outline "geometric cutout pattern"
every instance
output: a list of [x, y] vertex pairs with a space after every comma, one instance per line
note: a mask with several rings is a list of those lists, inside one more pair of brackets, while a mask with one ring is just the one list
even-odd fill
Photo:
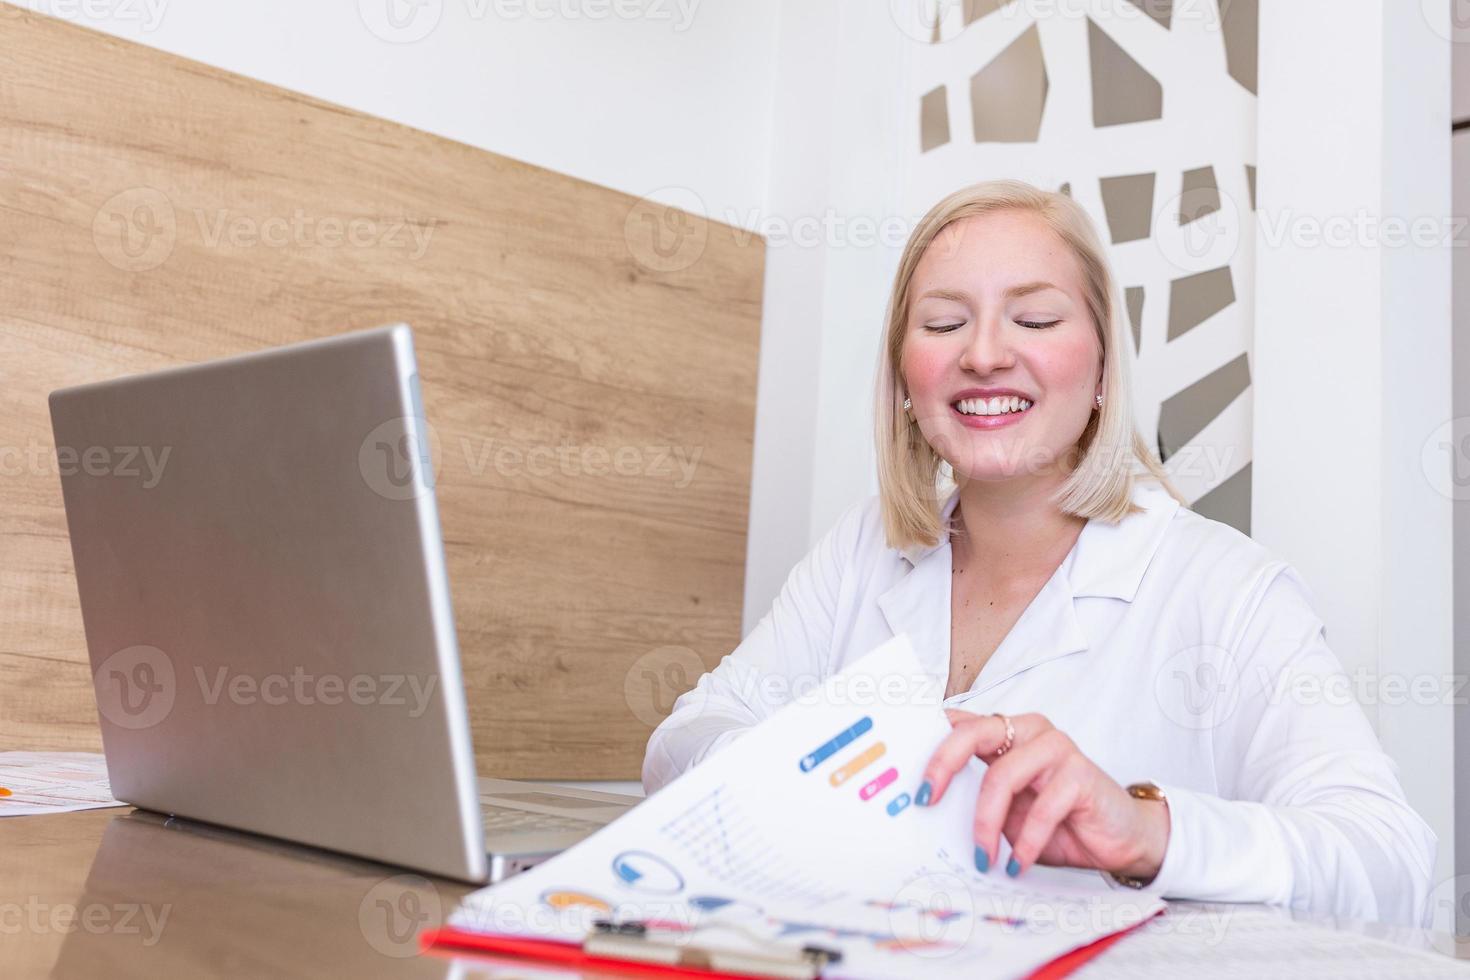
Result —
[[920, 121], [921, 153], [950, 142], [949, 120], [945, 85], [941, 85], [922, 96], [921, 103]]
[[1125, 302], [1131, 326], [1134, 345], [1135, 354], [1141, 353], [1141, 334], [1142, 316], [1145, 293], [1145, 286], [1130, 286], [1125, 289]]
[[1228, 74], [1254, 95], [1257, 91], [1258, 47], [1258, 0], [1231, 0], [1227, 3], [1221, 2], [1221, 31], [1224, 39]]
[[1155, 173], [1101, 178], [1100, 183], [1101, 195], [1111, 239], [1114, 244], [1149, 238], [1152, 226]]
[[1048, 90], [1048, 79], [1042, 55], [1039, 30], [1034, 24], [989, 63], [972, 76], [970, 86], [974, 142], [1024, 143], [1037, 141]]
[[1165, 400], [1161, 407], [1158, 428], [1158, 442], [1161, 458], [1166, 460], [1187, 444], [1250, 386], [1250, 373], [1247, 356], [1242, 354], [1233, 360]]
[[[1178, 422], [1189, 399], [1165, 401], [1252, 348], [1251, 304], [1233, 300], [1250, 296], [1255, 280], [1250, 249], [1217, 248], [1211, 243], [1248, 242], [1256, 236], [1255, 161], [1258, 99], [1245, 89], [1254, 85], [1254, 28], [1259, 0], [1216, 0], [1205, 5], [1226, 20], [1228, 39], [1218, 17], [1188, 16], [1183, 0], [1079, 0], [1075, 3], [1026, 5], [996, 0], [901, 0], [918, 6], [919, 22], [934, 25], [934, 44], [913, 47], [901, 70], [908, 110], [915, 117], [903, 134], [906, 153], [901, 205], [916, 215], [959, 187], [993, 176], [1013, 176], [1073, 197], [1091, 214], [1120, 280], [1120, 315], [1130, 318], [1122, 354], [1131, 356], [1138, 428], [1158, 440], [1171, 460], [1165, 467], [1186, 499], [1212, 504], [1249, 495], [1249, 480], [1241, 475], [1221, 497], [1208, 497], [1224, 478], [1250, 464], [1251, 420], [1247, 406], [1237, 400], [1190, 438], [1185, 454], [1169, 443], [1191, 428]], [[1033, 143], [973, 142], [951, 125], [950, 141], [922, 153], [912, 142], [925, 95], [943, 84], [950, 118], [973, 122], [976, 112], [965, 101], [988, 93], [974, 91], [973, 76], [985, 63], [977, 52], [999, 52], [1034, 28], [1045, 60], [1034, 61], [1021, 93], [1048, 87], [1044, 98], [1023, 94], [1022, 101], [1044, 102], [1045, 116]], [[1135, 213], [1102, 179], [1154, 173], [1152, 225], [1145, 240], [1132, 239], [1125, 215]], [[1213, 180], [1189, 178], [1193, 191], [1184, 189], [1184, 168], [1212, 164]], [[1203, 210], [1195, 199], [1212, 189], [1219, 199], [1219, 210]], [[1196, 452], [1230, 465], [1198, 466]], [[1165, 342], [1191, 331], [1204, 335], [1178, 343]], [[1095, 12], [1099, 22], [1077, 16], [1078, 9]], [[1009, 102], [1017, 90], [1008, 88], [996, 97]], [[1118, 125], [1154, 119], [1147, 127]]]
[[1161, 84], [1089, 17], [1088, 32], [1094, 126], [1101, 127], [1158, 119], [1163, 115]]
[[1234, 302], [1235, 298], [1230, 266], [1221, 267], [1173, 280], [1170, 284], [1169, 313], [1167, 339], [1173, 341]]
[[1173, 5], [1173, 0], [1128, 0], [1132, 5], [1143, 11], [1166, 29], [1170, 27]]
[[1199, 169], [1185, 171], [1182, 176], [1182, 187], [1180, 201], [1179, 224], [1184, 225], [1219, 210], [1221, 205], [1219, 191], [1213, 167], [1207, 166]]
[[1202, 516], [1227, 524], [1247, 535], [1251, 534], [1251, 496], [1252, 464], [1248, 462], [1245, 466], [1194, 502], [1190, 508]]

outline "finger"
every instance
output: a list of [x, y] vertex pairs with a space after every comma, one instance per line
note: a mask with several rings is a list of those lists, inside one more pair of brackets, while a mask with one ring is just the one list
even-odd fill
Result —
[[1081, 779], [1071, 776], [1065, 763], [1060, 771], [1033, 800], [1024, 817], [1019, 833], [1011, 837], [1013, 863], [1007, 867], [1016, 869], [1015, 876], [1032, 866], [1043, 852], [1060, 825], [1074, 810], [1082, 796], [1084, 788]]
[[[990, 765], [983, 775], [974, 818], [974, 838], [976, 846], [984, 850], [987, 858], [992, 860], [999, 852], [999, 839], [1014, 798], [1046, 773], [1060, 764], [1077, 751], [1070, 739], [1062, 733], [1053, 729], [1017, 747]], [[1037, 791], [1044, 789], [1044, 785], [1037, 785]]]
[[933, 805], [939, 802], [953, 777], [985, 746], [999, 738], [1002, 745], [1004, 738], [1004, 723], [994, 716], [955, 712], [960, 718], [951, 718], [954, 728], [935, 750], [924, 770], [923, 781], [918, 792], [917, 801], [920, 805]]
[[[996, 751], [1006, 744], [1006, 722], [996, 715], [981, 715], [952, 709], [946, 712], [954, 729], [938, 747], [927, 765], [923, 777], [930, 792], [925, 797], [923, 785], [919, 791], [919, 805], [933, 805], [938, 803], [954, 775], [967, 764], [971, 757], [993, 759]], [[1046, 717], [1035, 712], [1011, 717], [1014, 734], [1013, 747], [1033, 739], [1054, 728]]]

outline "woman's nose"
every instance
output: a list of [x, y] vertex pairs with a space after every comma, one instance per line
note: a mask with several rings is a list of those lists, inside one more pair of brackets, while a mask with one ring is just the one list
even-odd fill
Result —
[[1014, 351], [1009, 338], [1001, 323], [992, 321], [982, 321], [975, 324], [961, 353], [960, 368], [981, 375], [987, 375], [1014, 365]]

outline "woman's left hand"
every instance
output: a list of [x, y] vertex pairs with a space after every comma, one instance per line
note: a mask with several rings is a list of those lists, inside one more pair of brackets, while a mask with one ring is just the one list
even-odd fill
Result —
[[1000, 716], [948, 710], [953, 731], [938, 748], [924, 771], [929, 796], [920, 789], [918, 802], [933, 806], [941, 799], [952, 778], [974, 755], [987, 763], [974, 814], [975, 862], [985, 872], [998, 852], [1001, 833], [1011, 842], [1012, 856], [1006, 871], [1014, 877], [1034, 864], [1090, 868], [1146, 879], [1154, 878], [1162, 864], [1169, 833], [1169, 815], [1165, 803], [1136, 799], [1090, 760], [1040, 713], [1010, 716], [1015, 736], [1010, 749], [997, 757], [1006, 740], [1006, 725]]

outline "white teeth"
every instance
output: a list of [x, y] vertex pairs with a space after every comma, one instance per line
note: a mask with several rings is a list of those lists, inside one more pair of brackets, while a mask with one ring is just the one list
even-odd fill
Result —
[[1026, 411], [1033, 403], [1017, 396], [999, 396], [988, 399], [978, 398], [960, 400], [955, 407], [963, 414], [982, 416], [999, 415]]

